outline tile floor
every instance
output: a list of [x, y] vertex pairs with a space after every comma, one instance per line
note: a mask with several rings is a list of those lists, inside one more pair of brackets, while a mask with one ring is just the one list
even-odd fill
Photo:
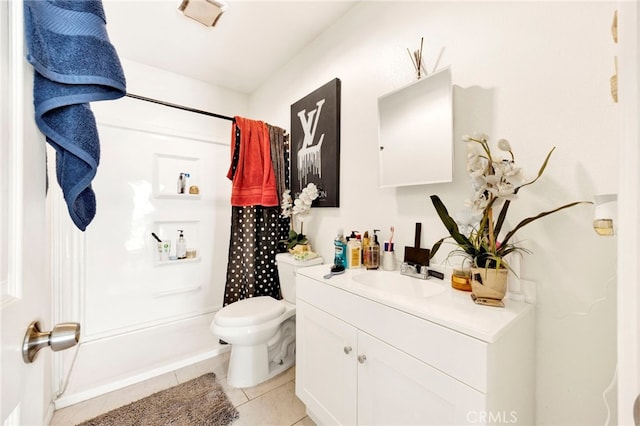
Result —
[[56, 411], [50, 424], [52, 426], [72, 426], [101, 414], [159, 391], [179, 384], [209, 372], [214, 372], [223, 389], [240, 414], [232, 426], [252, 426], [256, 425], [275, 426], [315, 426], [314, 422], [307, 416], [305, 406], [295, 395], [295, 366], [270, 380], [253, 387], [239, 389], [229, 387], [226, 381], [226, 370], [228, 363], [228, 353], [212, 359], [165, 374], [141, 383], [130, 386]]

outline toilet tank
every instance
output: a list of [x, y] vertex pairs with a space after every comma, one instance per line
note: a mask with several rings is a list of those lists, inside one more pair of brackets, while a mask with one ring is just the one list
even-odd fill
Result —
[[297, 260], [290, 253], [280, 253], [276, 255], [276, 260], [277, 264], [282, 296], [287, 302], [296, 304], [296, 273], [297, 269], [321, 264], [323, 263], [322, 258], [318, 257], [313, 259], [301, 261]]

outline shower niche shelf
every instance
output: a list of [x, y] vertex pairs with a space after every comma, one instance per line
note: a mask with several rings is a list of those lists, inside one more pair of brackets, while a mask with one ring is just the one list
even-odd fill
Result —
[[[161, 266], [197, 263], [201, 261], [201, 255], [200, 248], [202, 247], [200, 237], [201, 233], [200, 220], [164, 220], [160, 221], [154, 221], [149, 232], [150, 243], [153, 248], [152, 258], [154, 266]], [[151, 234], [151, 232], [155, 233], [162, 241], [169, 241], [171, 245], [169, 253], [169, 257], [176, 257], [177, 240], [179, 234], [179, 230], [182, 230], [187, 243], [186, 246], [187, 250], [196, 249], [196, 257], [190, 258], [170, 260], [161, 260], [158, 252], [157, 243]]]
[[[155, 198], [168, 199], [197, 200], [201, 199], [201, 194], [192, 194], [188, 193], [190, 186], [199, 186], [198, 178], [200, 175], [200, 158], [161, 153], [155, 153], [153, 159], [153, 194]], [[188, 173], [190, 176], [185, 185], [185, 193], [178, 193], [178, 184], [179, 178], [182, 173]]]

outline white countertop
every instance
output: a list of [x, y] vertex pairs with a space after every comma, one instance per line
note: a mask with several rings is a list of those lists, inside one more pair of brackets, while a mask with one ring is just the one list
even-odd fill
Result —
[[[329, 280], [323, 277], [330, 272], [331, 264], [298, 269], [297, 273], [334, 287], [405, 312], [487, 342], [495, 342], [510, 325], [533, 309], [533, 305], [504, 298], [505, 308], [476, 305], [470, 297], [470, 293], [451, 288], [449, 275], [443, 281], [432, 277], [426, 280], [401, 275], [399, 271], [392, 271], [356, 269], [347, 269], [344, 274], [332, 276]], [[375, 274], [368, 277], [360, 274]], [[363, 283], [371, 280], [371, 285]]]

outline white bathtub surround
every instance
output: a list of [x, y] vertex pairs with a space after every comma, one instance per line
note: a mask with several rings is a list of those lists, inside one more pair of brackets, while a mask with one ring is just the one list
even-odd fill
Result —
[[[230, 188], [226, 175], [229, 165], [230, 122], [128, 98], [92, 106], [98, 122], [102, 146], [100, 170], [94, 183], [98, 207], [96, 217], [85, 233], [76, 232], [65, 216], [64, 205], [54, 202], [51, 213], [54, 236], [54, 296], [57, 320], [81, 322], [80, 344], [76, 350], [56, 353], [55, 384], [59, 395], [57, 406], [67, 405], [227, 351], [208, 331], [213, 315], [222, 305], [228, 249], [230, 214], [229, 198]], [[246, 96], [129, 61], [123, 60], [129, 90], [159, 99], [228, 115], [246, 113]], [[197, 250], [196, 258], [161, 262], [151, 232], [171, 242], [174, 256], [179, 229], [183, 230], [189, 247]], [[177, 181], [181, 172], [190, 172], [190, 184], [199, 186], [199, 194], [177, 194]], [[52, 200], [60, 200], [53, 187], [49, 187]]]

